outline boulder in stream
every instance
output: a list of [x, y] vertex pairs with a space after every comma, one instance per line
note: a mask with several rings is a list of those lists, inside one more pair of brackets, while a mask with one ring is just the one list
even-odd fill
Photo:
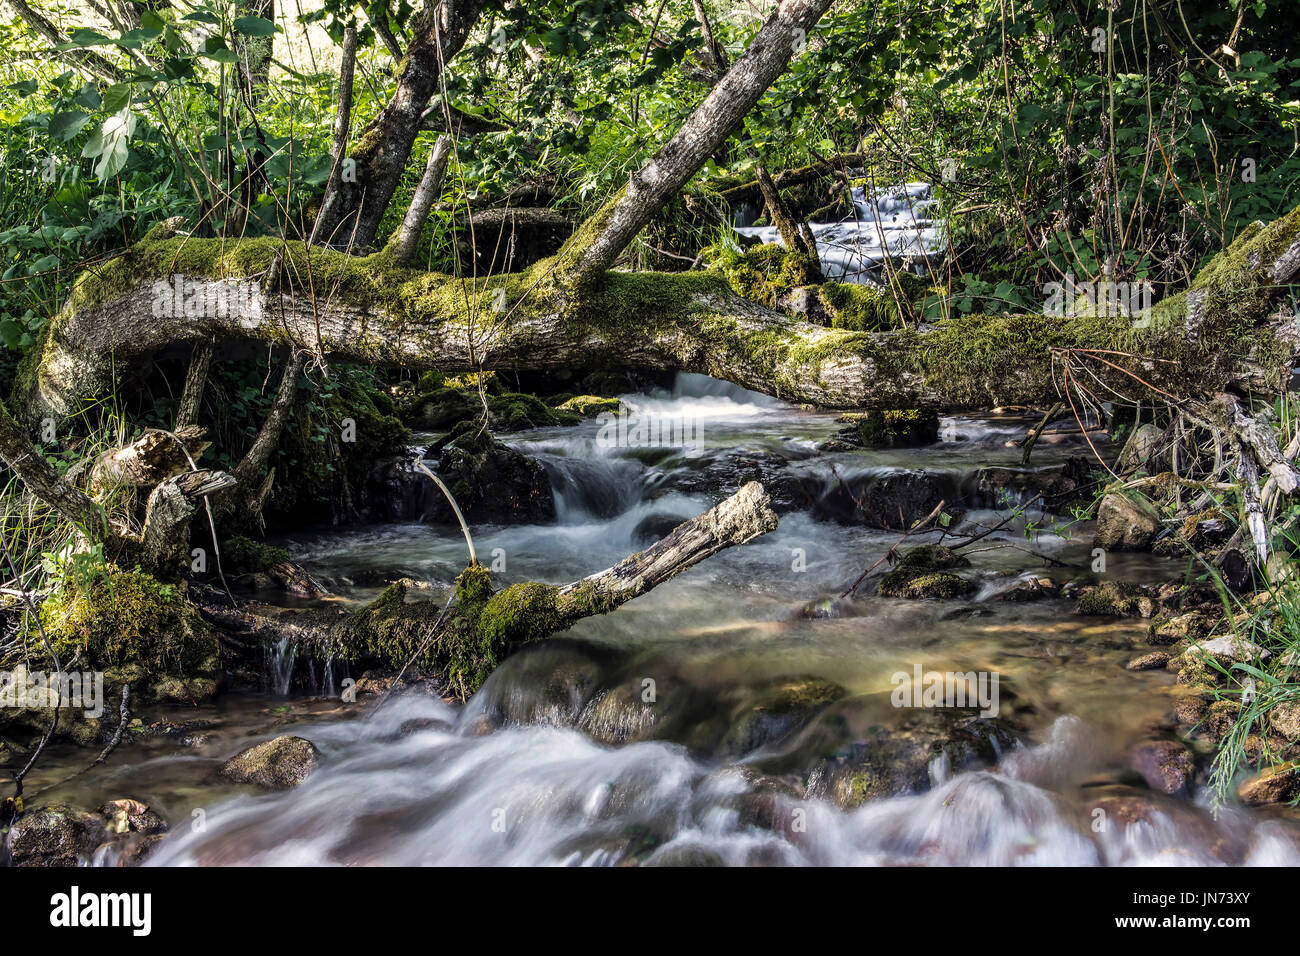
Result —
[[928, 791], [933, 783], [955, 773], [990, 767], [1017, 744], [1018, 735], [998, 718], [984, 718], [951, 709], [916, 710], [895, 727], [874, 726], [841, 757], [835, 758], [813, 773], [809, 791], [826, 796], [845, 809], [853, 809], [870, 800]]
[[969, 566], [969, 561], [948, 548], [937, 545], [922, 545], [905, 553], [894, 568], [880, 582], [878, 594], [883, 597], [918, 599], [932, 598], [947, 599], [965, 597], [973, 593], [976, 587], [973, 583], [953, 573], [951, 569]]
[[1187, 796], [1190, 789], [1190, 782], [1194, 772], [1194, 760], [1191, 751], [1181, 742], [1169, 740], [1153, 740], [1138, 744], [1131, 751], [1129, 757], [1130, 766], [1139, 773], [1151, 788], [1172, 796]]
[[1242, 782], [1237, 789], [1237, 795], [1241, 802], [1248, 806], [1261, 806], [1288, 802], [1300, 794], [1300, 762], [1290, 761], [1269, 767], [1258, 774]]
[[838, 420], [848, 424], [820, 447], [826, 451], [839, 451], [856, 449], [907, 448], [923, 447], [938, 442], [940, 422], [936, 411], [906, 409], [902, 410], [873, 410], [862, 413], [847, 413]]
[[1159, 515], [1148, 501], [1113, 492], [1104, 496], [1099, 506], [1097, 524], [1093, 543], [1094, 547], [1110, 551], [1148, 551], [1161, 527]]
[[11, 865], [39, 867], [74, 867], [94, 861], [110, 865], [135, 865], [159, 841], [168, 828], [162, 817], [147, 805], [134, 799], [115, 799], [92, 812], [65, 805], [53, 805], [32, 810], [19, 817], [12, 826], [5, 840], [5, 849]]
[[280, 790], [292, 789], [302, 783], [320, 763], [321, 753], [312, 742], [304, 738], [290, 735], [284, 735], [245, 750], [223, 764], [219, 771], [222, 776], [236, 783], [249, 783], [269, 789]]
[[[498, 441], [484, 430], [467, 429], [443, 447], [436, 470], [440, 478], [448, 485], [466, 521], [477, 523], [540, 523], [554, 520], [556, 513], [554, 493], [544, 468], [536, 461]], [[426, 519], [446, 524], [455, 520], [444, 495], [430, 496]]]

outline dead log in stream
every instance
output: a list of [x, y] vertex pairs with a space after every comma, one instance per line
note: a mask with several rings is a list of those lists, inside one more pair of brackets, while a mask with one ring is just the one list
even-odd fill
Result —
[[490, 570], [474, 563], [458, 576], [449, 606], [428, 586], [406, 579], [391, 584], [374, 600], [356, 611], [313, 610], [296, 613], [251, 606], [234, 609], [217, 598], [200, 606], [204, 617], [219, 628], [227, 652], [256, 666], [266, 645], [286, 637], [299, 644], [299, 656], [345, 660], [361, 666], [376, 665], [395, 672], [410, 662], [422, 672], [440, 677], [448, 690], [469, 696], [508, 654], [521, 646], [567, 629], [586, 617], [608, 613], [719, 552], [743, 544], [776, 529], [779, 520], [762, 485], [752, 481], [709, 510], [685, 522], [645, 551], [630, 555], [616, 565], [563, 586], [528, 580], [494, 592]]

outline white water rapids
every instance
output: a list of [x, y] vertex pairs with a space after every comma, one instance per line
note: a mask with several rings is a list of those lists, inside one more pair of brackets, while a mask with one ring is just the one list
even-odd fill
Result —
[[[868, 285], [878, 281], [881, 264], [887, 259], [897, 260], [905, 267], [941, 253], [944, 240], [940, 221], [930, 216], [936, 201], [931, 196], [931, 185], [924, 183], [908, 183], [902, 186], [878, 189], [869, 197], [865, 186], [852, 187], [851, 198], [856, 218], [836, 223], [809, 223], [826, 279]], [[767, 243], [782, 243], [775, 226], [737, 226], [736, 230], [740, 235]]]
[[[417, 692], [393, 699], [374, 715], [335, 699], [232, 696], [207, 713], [213, 726], [187, 745], [169, 737], [118, 751], [111, 762], [44, 797], [89, 807], [124, 796], [142, 800], [169, 819], [172, 829], [147, 864], [465, 864], [1196, 865], [1300, 863], [1300, 831], [1292, 814], [1211, 808], [1206, 791], [1171, 798], [1141, 783], [1127, 756], [1136, 742], [1172, 737], [1173, 674], [1125, 670], [1125, 661], [1145, 649], [1147, 622], [1077, 617], [1069, 601], [1001, 602], [999, 595], [1044, 565], [1012, 547], [972, 555], [975, 595], [960, 601], [904, 601], [875, 597], [873, 585], [853, 599], [837, 600], [840, 591], [895, 543], [899, 535], [830, 520], [797, 501], [926, 469], [958, 500], [980, 466], [1017, 464], [1024, 420], [992, 416], [945, 419], [938, 443], [921, 449], [817, 452], [839, 426], [831, 415], [803, 411], [695, 376], [683, 376], [674, 390], [625, 398], [635, 408], [702, 419], [702, 449], [601, 447], [596, 423], [521, 433], [510, 443], [543, 461], [558, 492], [556, 523], [474, 527], [479, 555], [505, 557], [500, 583], [528, 580], [569, 581], [606, 567], [717, 499], [698, 476], [770, 468], [770, 490], [787, 480], [801, 493], [774, 533], [720, 554], [618, 610], [512, 654], [463, 708]], [[377, 592], [377, 585], [347, 589], [349, 574], [410, 575], [446, 588], [465, 563], [458, 529], [407, 524], [324, 531], [283, 542], [309, 569], [359, 601]], [[890, 707], [890, 675], [916, 666], [1000, 674], [1002, 716], [1018, 725], [1017, 740], [997, 738], [995, 760], [963, 761], [961, 748], [930, 749], [925, 720]], [[295, 790], [269, 794], [223, 782], [213, 771], [234, 753], [284, 732], [307, 737], [323, 751], [324, 764]], [[844, 770], [867, 765], [888, 776], [894, 747], [909, 739], [922, 741], [909, 759], [919, 774], [859, 804], [841, 799]], [[832, 683], [842, 695], [793, 719], [771, 705], [772, 686], [805, 686], [808, 680]], [[1035, 515], [1045, 528], [1032, 547], [1086, 569], [1091, 537]], [[1147, 555], [1116, 555], [1107, 573], [1146, 583], [1177, 576], [1179, 567]], [[1035, 450], [1036, 468], [1052, 469], [1087, 447], [1078, 433], [1049, 432]], [[972, 506], [959, 521], [991, 523], [1005, 513]], [[655, 709], [640, 704], [646, 677], [658, 688]], [[982, 543], [1025, 542], [1023, 532], [1011, 529]]]

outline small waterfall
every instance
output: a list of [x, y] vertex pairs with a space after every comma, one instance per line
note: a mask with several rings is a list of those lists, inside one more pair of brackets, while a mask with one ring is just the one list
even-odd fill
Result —
[[[941, 221], [930, 218], [930, 208], [935, 205], [930, 184], [908, 183], [901, 186], [880, 188], [869, 197], [864, 186], [853, 187], [851, 197], [856, 214], [854, 219], [833, 223], [809, 223], [824, 273], [828, 279], [857, 284], [875, 284], [879, 282], [880, 265], [887, 259], [899, 261], [904, 268], [923, 270], [927, 258], [941, 254], [944, 243]], [[765, 243], [782, 241], [775, 227], [736, 226], [736, 231], [742, 236], [756, 238]]]
[[288, 696], [291, 686], [298, 650], [297, 640], [287, 635], [280, 638], [269, 651], [270, 655], [267, 672], [271, 683], [271, 690], [281, 696]]

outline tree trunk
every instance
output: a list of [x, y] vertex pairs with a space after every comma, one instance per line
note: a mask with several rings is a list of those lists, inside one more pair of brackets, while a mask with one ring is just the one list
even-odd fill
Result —
[[451, 151], [452, 137], [444, 133], [438, 137], [430, 151], [425, 170], [401, 225], [393, 238], [393, 251], [396, 261], [403, 264], [409, 263], [418, 245], [420, 236], [433, 204], [441, 194]]
[[320, 232], [324, 223], [335, 220], [335, 208], [341, 200], [339, 191], [350, 129], [354, 74], [358, 36], [355, 22], [349, 22], [345, 29], [342, 49], [339, 82], [339, 98], [331, 141], [331, 169], [323, 196], [321, 209], [313, 226], [309, 241], [314, 244], [319, 236], [328, 243], [335, 238], [330, 232]]
[[[1087, 401], [1088, 390], [1162, 401], [1209, 396], [1227, 389], [1278, 391], [1297, 351], [1295, 318], [1280, 303], [1280, 289], [1300, 272], [1300, 207], [1268, 226], [1248, 230], [1202, 272], [1190, 289], [1138, 316], [960, 315], [933, 325], [867, 334], [812, 324], [739, 297], [717, 273], [610, 273], [577, 293], [556, 277], [554, 259], [520, 272], [473, 281], [396, 268], [383, 256], [359, 259], [320, 249], [310, 253], [314, 289], [331, 289], [326, 301], [310, 298], [306, 249], [300, 244], [237, 243], [179, 238], [145, 243], [80, 278], [69, 305], [51, 322], [43, 345], [20, 372], [14, 394], [31, 419], [64, 418], [108, 391], [125, 363], [147, 361], [157, 350], [194, 341], [316, 342], [333, 359], [383, 366], [461, 372], [626, 367], [701, 372], [793, 401], [840, 408], [963, 408]], [[170, 277], [183, 257], [196, 276], [192, 297], [202, 305], [230, 295], [237, 275], [260, 276], [281, 251], [286, 259], [280, 288], [236, 309], [186, 308], [155, 318], [153, 277]]]
[[485, 0], [428, 0], [397, 81], [397, 87], [390, 102], [363, 133], [350, 157], [356, 161], [355, 177], [344, 176], [337, 185], [337, 195], [329, 196], [313, 234], [334, 247], [353, 245], [363, 248], [373, 245], [381, 221], [402, 176], [443, 66], [460, 51], [481, 13]]
[[574, 236], [562, 257], [561, 269], [566, 279], [579, 286], [595, 280], [612, 265], [619, 254], [667, 201], [679, 192], [750, 111], [795, 54], [801, 51], [808, 33], [834, 0], [782, 0], [745, 52], [725, 74], [680, 129], [604, 208]]

